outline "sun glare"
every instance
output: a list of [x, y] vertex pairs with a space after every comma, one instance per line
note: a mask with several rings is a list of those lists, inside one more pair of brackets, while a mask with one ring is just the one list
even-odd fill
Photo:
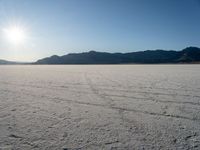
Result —
[[25, 38], [25, 31], [23, 30], [24, 29], [16, 26], [14, 26], [9, 28], [4, 29], [5, 34], [7, 39], [12, 42], [12, 43], [17, 44], [24, 42]]

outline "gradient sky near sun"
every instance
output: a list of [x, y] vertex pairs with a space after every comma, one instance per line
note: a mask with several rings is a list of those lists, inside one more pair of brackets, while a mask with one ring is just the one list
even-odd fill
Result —
[[[188, 46], [196, 46], [200, 47], [200, 0], [0, 0], [0, 59], [16, 60], [21, 61], [34, 61], [40, 58], [52, 55], [54, 54], [61, 55], [74, 52], [81, 52], [91, 50], [113, 52], [127, 52], [151, 49], [156, 49], [179, 50]], [[6, 28], [18, 25], [22, 30], [23, 28], [26, 38], [21, 44], [13, 44], [6, 38], [3, 32]]]

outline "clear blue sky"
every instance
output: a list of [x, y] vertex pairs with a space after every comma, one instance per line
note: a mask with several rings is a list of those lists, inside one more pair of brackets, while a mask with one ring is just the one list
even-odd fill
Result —
[[[126, 52], [150, 49], [168, 49], [179, 50], [188, 46], [196, 46], [200, 47], [200, 0], [0, 0], [0, 55], [0, 59], [6, 59], [24, 61], [33, 61], [43, 57], [49, 56], [54, 54], [61, 55], [73, 52], [80, 52], [92, 50], [112, 52]], [[17, 24], [26, 30], [26, 40], [23, 44], [17, 45], [12, 44], [6, 41], [2, 29]]]

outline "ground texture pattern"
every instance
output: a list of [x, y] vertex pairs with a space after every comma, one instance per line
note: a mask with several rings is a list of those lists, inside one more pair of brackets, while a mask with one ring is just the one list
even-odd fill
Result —
[[0, 149], [4, 150], [44, 150], [57, 150], [61, 149], [70, 150], [80, 150], [85, 149], [94, 150], [98, 149], [103, 150], [111, 150], [136, 149], [140, 150], [147, 149], [200, 149], [200, 65], [70, 65], [52, 66], [41, 65], [28, 66], [0, 66]]

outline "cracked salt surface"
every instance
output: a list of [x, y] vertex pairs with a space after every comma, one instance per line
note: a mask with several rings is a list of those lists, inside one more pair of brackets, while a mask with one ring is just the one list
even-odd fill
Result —
[[19, 66], [0, 66], [0, 149], [6, 150], [17, 149], [35, 150], [46, 149], [50, 150], [59, 149], [103, 149], [107, 150], [114, 149], [194, 149], [200, 149], [200, 65], [60, 65], [51, 65]]

